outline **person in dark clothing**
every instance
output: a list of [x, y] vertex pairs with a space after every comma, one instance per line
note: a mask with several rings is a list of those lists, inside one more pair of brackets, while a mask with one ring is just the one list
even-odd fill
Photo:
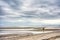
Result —
[[45, 28], [43, 27], [42, 29], [44, 33]]

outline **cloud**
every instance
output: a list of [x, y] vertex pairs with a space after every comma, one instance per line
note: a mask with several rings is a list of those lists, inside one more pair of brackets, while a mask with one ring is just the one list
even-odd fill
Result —
[[2, 24], [0, 24], [0, 25], [4, 26], [2, 25], [3, 23], [5, 26], [5, 22], [7, 26], [8, 22], [10, 26], [11, 24], [11, 26], [14, 25], [12, 26], [16, 25], [15, 26], [19, 25], [20, 26], [25, 26], [23, 25], [28, 26], [36, 25], [35, 26], [37, 25], [38, 27], [38, 25], [49, 24], [60, 24], [60, 20], [59, 22], [60, 18], [60, 1], [58, 0], [0, 0], [0, 14], [1, 22]]

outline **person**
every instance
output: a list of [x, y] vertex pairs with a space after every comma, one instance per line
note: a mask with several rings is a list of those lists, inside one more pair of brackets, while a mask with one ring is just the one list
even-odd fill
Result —
[[45, 28], [43, 27], [42, 31], [43, 30], [44, 33]]

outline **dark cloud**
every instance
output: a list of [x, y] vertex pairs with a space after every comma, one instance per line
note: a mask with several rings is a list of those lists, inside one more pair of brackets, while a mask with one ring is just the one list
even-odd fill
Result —
[[44, 15], [40, 14], [40, 18], [47, 19], [57, 19], [58, 18], [59, 20], [60, 16], [59, 14], [55, 15], [51, 15], [47, 13], [42, 14]]
[[9, 5], [10, 5], [10, 7], [14, 10], [19, 10], [19, 6], [23, 5], [21, 4], [23, 3], [19, 0], [2, 0], [5, 2]]
[[36, 18], [47, 19], [59, 19], [60, 17], [60, 11], [58, 14], [58, 12], [55, 14], [51, 12], [52, 14], [52, 15], [46, 12], [43, 13], [39, 12], [37, 14], [37, 11], [27, 11], [22, 13], [24, 13], [24, 15], [20, 15], [19, 17], [24, 18]]
[[0, 6], [0, 16], [1, 16], [5, 15], [4, 11]]
[[60, 7], [60, 0], [56, 0], [56, 4], [54, 5], [58, 5], [56, 6]]

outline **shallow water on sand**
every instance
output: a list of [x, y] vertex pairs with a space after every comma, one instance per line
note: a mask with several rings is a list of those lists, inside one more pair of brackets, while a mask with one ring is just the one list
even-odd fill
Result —
[[26, 30], [22, 29], [23, 30], [17, 29], [11, 29], [13, 30], [9, 29], [11, 30], [5, 29], [7, 30], [0, 30], [0, 35], [11, 34], [24, 34], [28, 33], [37, 34], [46, 33], [51, 32], [53, 31], [44, 31], [46, 32], [40, 31], [31, 31], [24, 29]]

